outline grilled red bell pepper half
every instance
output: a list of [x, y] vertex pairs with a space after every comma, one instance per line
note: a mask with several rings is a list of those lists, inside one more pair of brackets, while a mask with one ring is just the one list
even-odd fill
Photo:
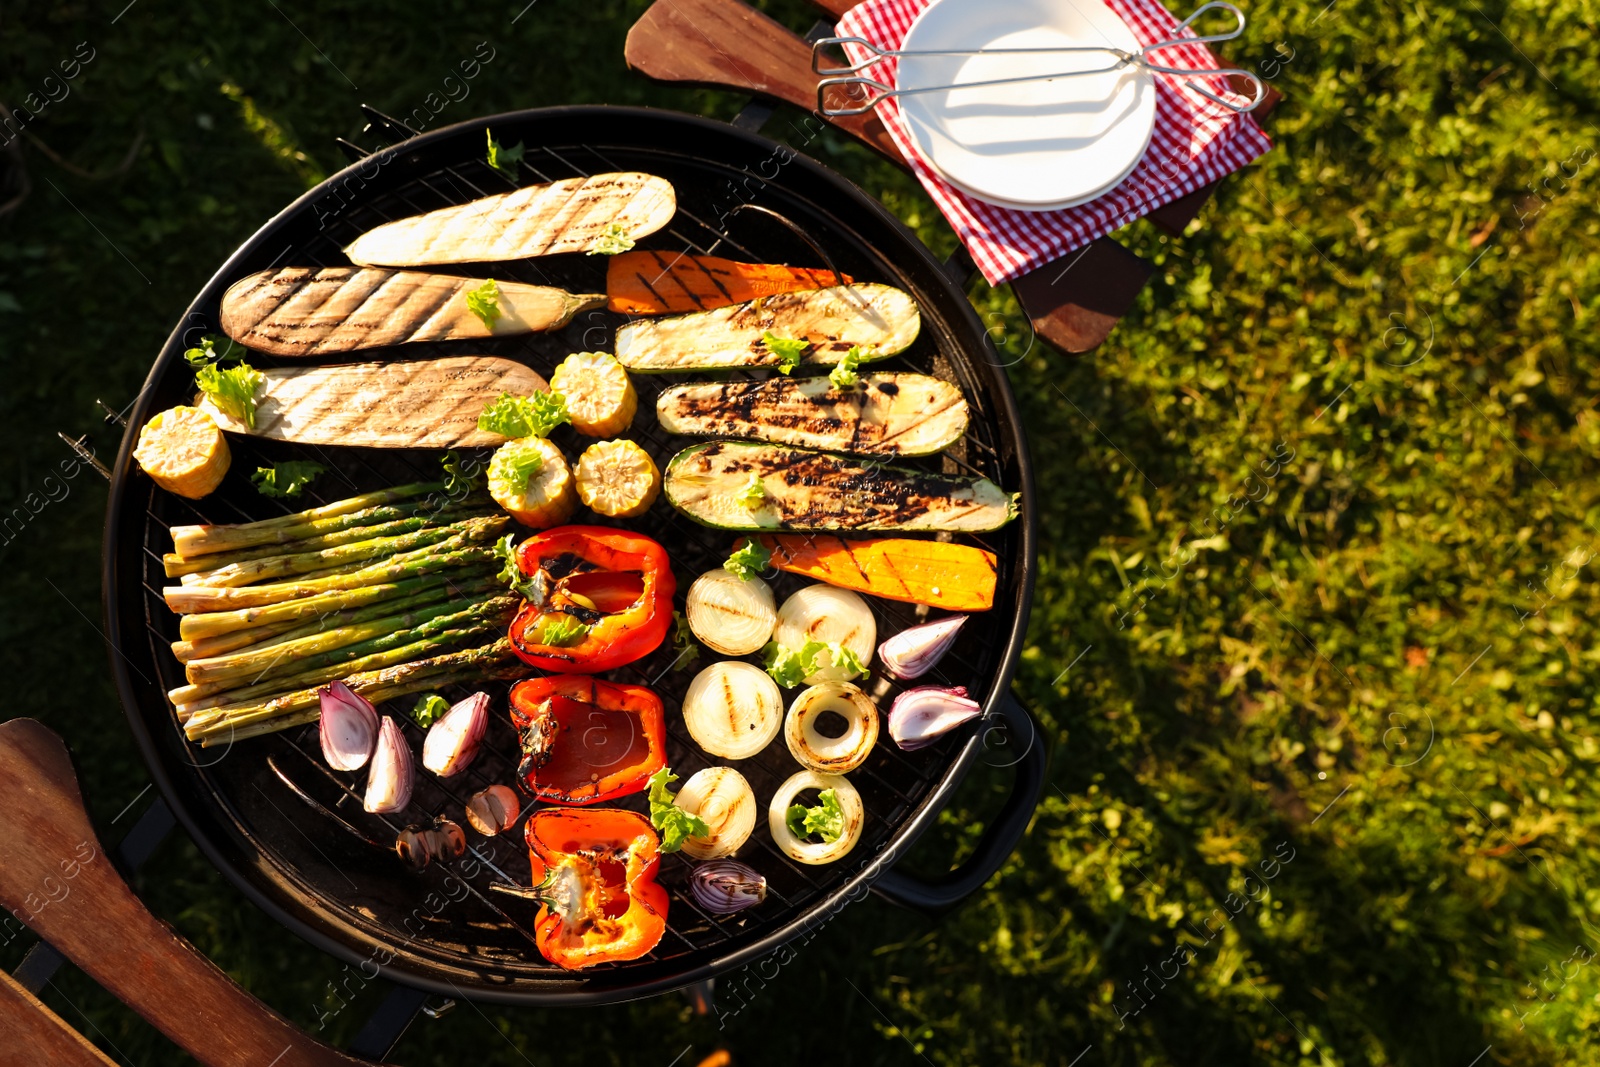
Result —
[[650, 777], [665, 765], [665, 718], [663, 702], [652, 690], [640, 685], [599, 681], [585, 675], [556, 675], [519, 682], [510, 694], [511, 716], [524, 755], [517, 772], [534, 796], [553, 803], [583, 805], [606, 801], [644, 790]]
[[646, 817], [620, 808], [544, 809], [530, 816], [524, 834], [530, 850], [533, 887], [494, 885], [503, 892], [538, 900], [541, 905], [534, 922], [535, 940], [542, 955], [552, 963], [572, 971], [604, 962], [632, 960], [649, 953], [660, 941], [666, 928], [669, 894], [655, 881], [659, 864], [659, 839]]
[[575, 525], [555, 528], [529, 537], [517, 547], [517, 562], [525, 578], [526, 602], [510, 626], [509, 639], [516, 653], [525, 661], [548, 671], [597, 673], [637, 660], [658, 648], [673, 625], [671, 602], [676, 588], [666, 550], [649, 538], [613, 528]]

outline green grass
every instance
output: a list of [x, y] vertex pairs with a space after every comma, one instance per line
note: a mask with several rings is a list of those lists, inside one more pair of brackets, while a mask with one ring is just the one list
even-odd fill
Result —
[[[1583, 965], [1596, 949], [1596, 649], [1596, 473], [1597, 90], [1600, 74], [1588, 7], [1479, 0], [1458, 5], [1256, 6], [1234, 61], [1266, 64], [1288, 99], [1271, 122], [1278, 149], [1224, 189], [1182, 238], [1137, 225], [1127, 236], [1159, 268], [1135, 310], [1093, 358], [1068, 360], [1033, 343], [1009, 296], [977, 287], [973, 299], [1003, 334], [1040, 471], [1044, 549], [1020, 690], [1042, 713], [1053, 748], [1049, 788], [1023, 847], [982, 893], [938, 925], [867, 900], [830, 925], [721, 1032], [676, 996], [584, 1013], [460, 1007], [440, 1021], [419, 1020], [397, 1054], [404, 1063], [668, 1064], [691, 1064], [723, 1043], [745, 1064], [1588, 1064], [1599, 1055], [1600, 967]], [[97, 54], [31, 131], [80, 169], [110, 169], [142, 138], [126, 174], [90, 182], [26, 148], [35, 191], [0, 227], [0, 417], [6, 449], [0, 506], [9, 513], [68, 455], [54, 432], [88, 433], [104, 455], [115, 446], [93, 403], [127, 404], [185, 303], [232, 248], [306, 186], [342, 165], [332, 138], [359, 135], [358, 102], [406, 113], [486, 38], [497, 54], [440, 122], [518, 107], [574, 102], [647, 103], [730, 117], [737, 97], [657, 86], [623, 69], [622, 38], [644, 4], [541, 2], [511, 26], [519, 5], [279, 5], [305, 36], [270, 6], [142, 3], [109, 24], [120, 5], [39, 5], [6, 24], [4, 99], [15, 107], [83, 39]], [[104, 485], [87, 472], [0, 551], [0, 664], [9, 715], [36, 715], [71, 739], [99, 826], [113, 840], [133, 817], [112, 821], [147, 785], [105, 671], [96, 597]], [[172, 839], [140, 879], [146, 900], [229, 972], [300, 1025], [343, 1041], [379, 995], [369, 987], [342, 1009], [329, 991], [353, 973], [294, 940], [236, 897], [186, 840]], [[65, 971], [45, 999], [127, 1063], [178, 1062], [171, 1046], [81, 976]], [[815, 153], [881, 196], [941, 252], [953, 239], [913, 182], [856, 146], [829, 139]], [[1006, 787], [1002, 771], [976, 776], [913, 861], [928, 872], [968, 848]], [[771, 10], [802, 30], [814, 16], [795, 3]]]

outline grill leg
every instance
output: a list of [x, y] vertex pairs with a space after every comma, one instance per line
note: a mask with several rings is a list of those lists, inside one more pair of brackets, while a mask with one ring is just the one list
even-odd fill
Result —
[[707, 1016], [714, 1013], [714, 979], [707, 979], [684, 987], [683, 991], [690, 1001], [697, 1016]]
[[426, 992], [399, 985], [393, 985], [382, 1003], [368, 1018], [347, 1049], [350, 1053], [377, 1061], [384, 1060], [403, 1035], [429, 996]]

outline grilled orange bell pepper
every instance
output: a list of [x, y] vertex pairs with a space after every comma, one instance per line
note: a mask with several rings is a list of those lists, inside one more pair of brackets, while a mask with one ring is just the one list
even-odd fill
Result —
[[509, 640], [517, 654], [530, 664], [551, 671], [589, 673], [604, 671], [637, 660], [658, 648], [672, 626], [672, 600], [676, 587], [666, 551], [651, 538], [608, 527], [572, 525], [551, 529], [527, 538], [517, 548], [518, 565], [526, 579], [527, 600], [510, 627]]
[[621, 809], [543, 809], [529, 817], [524, 835], [530, 850], [533, 887], [496, 886], [501, 890], [541, 902], [534, 924], [535, 940], [542, 955], [552, 963], [572, 971], [604, 962], [631, 960], [649, 953], [665, 933], [669, 896], [655, 881], [659, 864], [659, 837], [644, 816]]
[[652, 690], [640, 685], [599, 681], [584, 675], [567, 674], [524, 680], [513, 687], [510, 694], [511, 716], [524, 756], [517, 772], [534, 796], [554, 803], [580, 805], [603, 802], [644, 790], [652, 774], [665, 766], [665, 718], [662, 700]]

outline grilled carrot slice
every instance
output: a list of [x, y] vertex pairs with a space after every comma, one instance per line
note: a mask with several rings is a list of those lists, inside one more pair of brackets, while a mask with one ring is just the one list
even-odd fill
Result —
[[982, 611], [992, 608], [996, 579], [995, 554], [974, 547], [944, 542], [894, 538], [848, 540], [826, 535], [761, 535], [758, 540], [772, 553], [771, 564], [781, 570], [802, 574], [836, 586], [892, 600], [919, 603], [955, 611]]
[[833, 271], [739, 262], [711, 256], [655, 251], [636, 251], [613, 256], [608, 262], [607, 283], [608, 307], [611, 312], [644, 315], [690, 312], [732, 305], [779, 293], [823, 288], [854, 281], [849, 275], [835, 275]]

